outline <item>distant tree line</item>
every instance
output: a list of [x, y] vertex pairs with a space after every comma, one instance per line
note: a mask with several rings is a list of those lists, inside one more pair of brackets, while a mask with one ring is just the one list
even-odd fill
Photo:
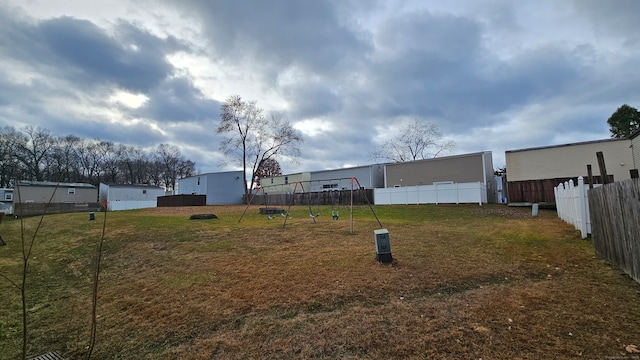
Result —
[[175, 145], [161, 144], [152, 150], [95, 139], [84, 139], [74, 135], [58, 136], [43, 128], [29, 126], [19, 129], [9, 126], [0, 129], [0, 187], [12, 187], [16, 180], [67, 182], [83, 182], [97, 185], [101, 182], [106, 183], [131, 184], [146, 184], [164, 187], [168, 190], [174, 190], [178, 179], [195, 175], [195, 163], [181, 155], [180, 151]]

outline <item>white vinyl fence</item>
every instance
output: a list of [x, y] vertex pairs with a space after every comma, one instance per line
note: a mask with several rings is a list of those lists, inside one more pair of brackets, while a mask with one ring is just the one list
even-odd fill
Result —
[[118, 200], [114, 201], [109, 201], [107, 206], [109, 211], [130, 210], [134, 209], [149, 208], [153, 208], [157, 207], [157, 200]]
[[444, 184], [424, 185], [400, 187], [388, 188], [374, 188], [374, 201], [376, 205], [414, 204], [467, 203], [477, 203], [480, 205], [487, 202], [487, 192], [485, 184], [478, 182], [471, 183], [460, 183]]
[[564, 221], [575, 226], [576, 230], [580, 230], [582, 238], [586, 238], [591, 232], [591, 225], [587, 192], [589, 186], [585, 186], [583, 177], [578, 177], [578, 184], [574, 186], [573, 179], [554, 187], [555, 200], [558, 216]]

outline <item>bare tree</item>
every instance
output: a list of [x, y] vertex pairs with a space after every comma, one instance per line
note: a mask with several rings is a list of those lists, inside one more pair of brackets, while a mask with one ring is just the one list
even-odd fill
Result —
[[66, 182], [82, 182], [80, 160], [77, 152], [83, 140], [74, 135], [68, 135], [57, 138], [56, 146], [53, 149], [51, 158], [52, 160], [51, 173], [47, 179], [60, 179]]
[[219, 148], [225, 155], [235, 157], [242, 166], [244, 178], [247, 179], [247, 169], [251, 171], [250, 184], [248, 189], [245, 185], [245, 194], [255, 185], [255, 174], [260, 164], [269, 159], [284, 155], [294, 158], [299, 155], [299, 144], [303, 141], [302, 136], [291, 124], [279, 115], [275, 114], [268, 119], [264, 117], [263, 110], [257, 107], [255, 101], [245, 101], [238, 95], [232, 95], [221, 105], [221, 121], [217, 130], [217, 134], [225, 134]]
[[195, 162], [194, 162], [190, 160], [181, 159], [181, 160], [178, 165], [177, 172], [178, 178], [180, 179], [188, 177], [194, 176], [196, 172], [195, 167]]
[[370, 153], [370, 157], [377, 159], [383, 159], [387, 161], [400, 162], [411, 161], [436, 157], [454, 150], [456, 145], [454, 141], [443, 139], [441, 132], [436, 123], [428, 122], [422, 122], [416, 119], [413, 122], [400, 128], [398, 135], [384, 142], [380, 146]]
[[46, 157], [49, 155], [56, 143], [54, 138], [49, 131], [38, 127], [27, 126], [20, 130], [27, 136], [27, 144], [20, 143], [17, 149], [16, 156], [24, 165], [29, 175], [30, 180], [43, 181], [46, 171], [45, 166], [48, 162]]
[[26, 136], [22, 133], [9, 126], [7, 126], [0, 131], [0, 187], [8, 187], [12, 185], [15, 178], [25, 178], [24, 170], [25, 172], [24, 163], [19, 160], [17, 156], [19, 149], [26, 147], [28, 140]]
[[182, 165], [185, 161], [184, 157], [181, 154], [179, 149], [174, 145], [160, 144], [157, 149], [155, 154], [157, 161], [161, 167], [162, 181], [167, 190], [175, 190], [177, 181]]
[[195, 163], [183, 157], [177, 147], [161, 144], [157, 150], [146, 151], [141, 148], [95, 139], [88, 140], [73, 135], [59, 136], [53, 135], [47, 130], [30, 126], [17, 130], [9, 125], [0, 129], [0, 187], [8, 187], [13, 185], [15, 179], [45, 181], [88, 182], [97, 186], [100, 182], [153, 184], [174, 189], [178, 178], [192, 176], [195, 172]]

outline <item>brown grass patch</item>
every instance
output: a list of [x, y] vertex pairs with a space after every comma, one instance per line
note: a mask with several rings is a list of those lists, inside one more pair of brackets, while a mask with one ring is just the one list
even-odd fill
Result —
[[[394, 265], [376, 263], [372, 232], [378, 225], [366, 206], [355, 210], [354, 235], [349, 234], [348, 211], [342, 208], [340, 221], [332, 221], [326, 208], [314, 224], [304, 207], [294, 208], [284, 230], [279, 218], [270, 221], [257, 215], [257, 207], [252, 207], [241, 223], [237, 221], [244, 207], [162, 208], [109, 214], [108, 243], [100, 287], [98, 339], [94, 358], [151, 359], [273, 358], [364, 359], [393, 358], [437, 359], [563, 359], [626, 356], [625, 345], [640, 343], [639, 285], [594, 257], [590, 242], [579, 239], [573, 229], [555, 217], [555, 212], [543, 211], [534, 219], [528, 209], [510, 209], [503, 206], [458, 206], [376, 207], [376, 211], [390, 233]], [[52, 313], [66, 324], [40, 322], [47, 328], [33, 344], [34, 351], [51, 347], [71, 357], [80, 357], [89, 321], [86, 300], [90, 295], [81, 274], [88, 274], [90, 262], [79, 256], [61, 268], [70, 273], [62, 280], [75, 284], [65, 291], [67, 305]], [[216, 213], [218, 220], [188, 221], [193, 213]], [[10, 319], [13, 314], [0, 311], [0, 319]], [[59, 256], [69, 257], [69, 249], [60, 248]]]

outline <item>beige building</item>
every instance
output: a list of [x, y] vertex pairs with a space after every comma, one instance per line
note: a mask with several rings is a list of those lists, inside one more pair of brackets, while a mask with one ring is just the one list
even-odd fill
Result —
[[386, 164], [385, 169], [385, 188], [424, 185], [468, 183], [478, 182], [486, 186], [487, 198], [492, 200], [496, 197], [497, 187], [495, 182], [492, 155], [490, 151], [481, 152], [405, 162]]
[[489, 182], [493, 179], [493, 169], [492, 154], [490, 151], [482, 152], [420, 160], [387, 164], [385, 168], [385, 187], [396, 187], [422, 185], [430, 185], [436, 183], [457, 183], [480, 182], [485, 184]]
[[64, 183], [48, 182], [26, 181], [20, 181], [13, 193], [14, 195], [14, 203], [83, 203], [97, 203], [98, 199], [98, 187], [85, 183]]
[[594, 141], [506, 151], [507, 182], [509, 202], [555, 202], [553, 188], [562, 182], [582, 176], [586, 179], [588, 174], [587, 165], [591, 165], [596, 184], [602, 183], [596, 153], [603, 152], [607, 173], [614, 182], [630, 178], [630, 170], [634, 168], [634, 160], [631, 148], [632, 140], [626, 139], [606, 139]]
[[640, 130], [636, 130], [629, 138], [631, 142], [632, 151], [634, 164], [634, 168], [637, 169], [640, 167]]
[[257, 191], [260, 195], [263, 189], [265, 193], [272, 194], [279, 194], [295, 192], [298, 193], [311, 191], [311, 172], [304, 172], [302, 173], [298, 173], [272, 177], [266, 177], [261, 180], [260, 185], [262, 189]]
[[542, 179], [587, 176], [587, 164], [592, 164], [593, 175], [599, 175], [598, 164], [596, 153], [600, 151], [603, 152], [608, 175], [612, 175], [615, 181], [631, 178], [628, 171], [634, 167], [633, 155], [630, 150], [631, 140], [625, 139], [605, 139], [607, 140], [594, 141], [553, 146], [506, 151], [507, 174], [509, 181], [520, 181]]
[[13, 213], [18, 216], [42, 215], [43, 214], [92, 211], [98, 209], [98, 187], [85, 183], [63, 183], [49, 182], [21, 181], [17, 185], [13, 193], [14, 206]]

